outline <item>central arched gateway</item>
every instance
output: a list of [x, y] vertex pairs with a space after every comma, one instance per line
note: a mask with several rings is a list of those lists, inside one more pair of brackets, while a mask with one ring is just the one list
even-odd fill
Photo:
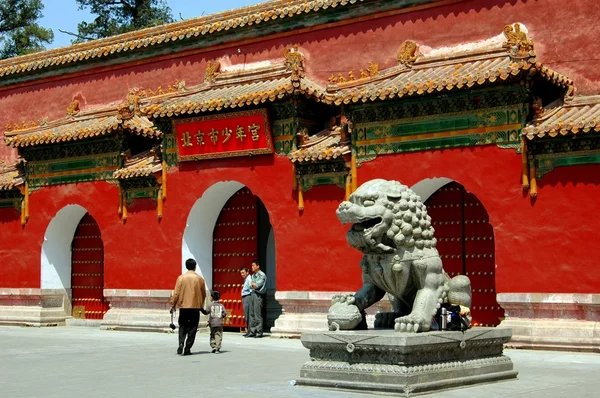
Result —
[[182, 246], [182, 272], [185, 272], [185, 259], [194, 258], [198, 264], [197, 272], [206, 280], [208, 289], [217, 290], [221, 293], [221, 300], [229, 314], [224, 326], [240, 328], [245, 326], [241, 297], [242, 280], [239, 273], [239, 268], [245, 266], [250, 268], [251, 262], [256, 259], [261, 263], [261, 268], [268, 276], [268, 292], [266, 304], [265, 328], [269, 328], [278, 314], [274, 301], [275, 277], [276, 272], [275, 257], [275, 240], [268, 213], [260, 198], [252, 193], [247, 187], [237, 181], [226, 181], [217, 183], [207, 189], [201, 198], [196, 201], [189, 215]]
[[251, 262], [265, 256], [260, 252], [268, 236], [261, 232], [268, 227], [267, 234], [269, 233], [270, 227], [268, 216], [264, 217], [264, 207], [258, 197], [254, 195], [248, 188], [244, 187], [237, 191], [226, 203], [221, 211], [213, 232], [213, 288], [221, 293], [221, 300], [227, 308], [229, 315], [227, 326], [236, 327], [245, 327], [241, 298], [242, 281], [238, 271], [240, 267], [250, 267]]

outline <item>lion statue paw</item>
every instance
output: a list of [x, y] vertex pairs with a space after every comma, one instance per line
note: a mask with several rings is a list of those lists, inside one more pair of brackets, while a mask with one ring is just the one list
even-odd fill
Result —
[[359, 309], [355, 304], [355, 297], [351, 294], [337, 294], [332, 297], [332, 305], [329, 310], [327, 318], [328, 320], [330, 330], [351, 330], [356, 328], [360, 324], [363, 319], [363, 315]]
[[406, 332], [413, 333], [429, 331], [431, 326], [430, 324], [431, 320], [425, 319], [424, 317], [412, 315], [400, 317], [395, 320], [394, 330], [400, 332]]

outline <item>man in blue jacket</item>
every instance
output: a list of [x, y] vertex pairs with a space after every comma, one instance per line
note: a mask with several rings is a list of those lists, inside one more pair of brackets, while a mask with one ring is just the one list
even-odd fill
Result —
[[247, 267], [243, 267], [239, 269], [241, 277], [244, 281], [243, 287], [241, 292], [242, 300], [242, 304], [244, 313], [244, 317], [246, 322], [246, 332], [243, 337], [250, 337], [250, 311], [252, 299], [251, 293], [252, 293], [251, 285], [252, 281], [252, 278], [249, 271], [250, 271]]

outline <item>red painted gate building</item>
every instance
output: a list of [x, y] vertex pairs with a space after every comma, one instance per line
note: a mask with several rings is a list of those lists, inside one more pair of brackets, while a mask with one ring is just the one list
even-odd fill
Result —
[[374, 0], [276, 1], [0, 62], [0, 100], [3, 106], [0, 159], [0, 324], [62, 325], [74, 318], [94, 319], [106, 329], [161, 330], [168, 328], [167, 299], [187, 257], [196, 259], [209, 288], [219, 290], [231, 314], [229, 326], [243, 326], [238, 268], [258, 258], [268, 276], [267, 324], [277, 336], [326, 327], [326, 314], [332, 294], [360, 287], [359, 253], [349, 248], [334, 209], [361, 183], [374, 178], [396, 179], [415, 190], [428, 205], [446, 272], [469, 275], [473, 284], [473, 312], [475, 324], [512, 326], [515, 346], [599, 350], [600, 250], [593, 242], [600, 228], [596, 210], [600, 202], [600, 103], [595, 38], [600, 32], [591, 12], [594, 1]]

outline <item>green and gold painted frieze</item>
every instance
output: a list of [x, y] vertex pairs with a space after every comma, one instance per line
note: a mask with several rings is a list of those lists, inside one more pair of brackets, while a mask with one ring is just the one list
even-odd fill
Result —
[[29, 187], [33, 189], [44, 186], [112, 179], [114, 171], [121, 167], [122, 160], [120, 155], [121, 151], [122, 140], [116, 136], [107, 139], [97, 140], [90, 140], [90, 142], [40, 146], [40, 147], [21, 150], [21, 154], [27, 161], [25, 168]]
[[0, 190], [0, 208], [14, 208], [20, 211], [21, 207], [21, 204], [24, 198], [21, 192], [17, 189], [13, 189], [9, 190]]
[[537, 180], [541, 180], [546, 174], [558, 167], [593, 164], [600, 164], [600, 135], [594, 134], [587, 134], [589, 135], [575, 137], [571, 136], [548, 138], [528, 142], [528, 152], [529, 162], [535, 166]]
[[346, 181], [349, 171], [345, 162], [341, 161], [333, 161], [329, 162], [322, 162], [298, 165], [296, 169], [296, 174], [298, 183], [302, 188], [304, 192], [308, 191], [315, 186], [324, 185], [336, 185], [343, 189], [345, 188]]
[[154, 177], [149, 177], [145, 178], [139, 178], [121, 181], [120, 183], [124, 198], [127, 204], [131, 204], [136, 199], [152, 199], [157, 200], [160, 186]]
[[520, 144], [520, 132], [526, 121], [528, 106], [526, 101], [528, 93], [520, 86], [507, 88], [455, 94], [421, 99], [399, 101], [352, 107], [347, 112], [353, 124], [353, 146], [359, 163], [371, 160], [380, 155], [447, 148], [494, 144], [504, 147], [517, 149]]

